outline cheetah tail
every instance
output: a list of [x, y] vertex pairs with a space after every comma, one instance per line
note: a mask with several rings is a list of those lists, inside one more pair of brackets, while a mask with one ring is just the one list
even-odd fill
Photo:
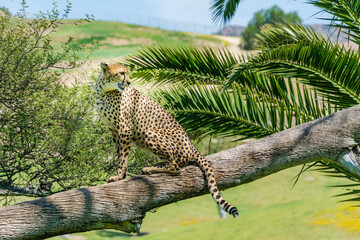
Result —
[[197, 153], [194, 160], [205, 174], [209, 190], [209, 191], [212, 195], [213, 198], [218, 205], [223, 209], [230, 214], [232, 214], [235, 219], [238, 215], [238, 212], [236, 207], [234, 207], [224, 200], [220, 193], [219, 189], [217, 188], [216, 181], [215, 179], [213, 170], [210, 162], [205, 159], [200, 153]]

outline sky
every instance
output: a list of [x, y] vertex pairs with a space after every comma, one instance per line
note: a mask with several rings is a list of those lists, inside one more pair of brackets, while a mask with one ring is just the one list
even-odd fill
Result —
[[[171, 28], [192, 28], [206, 31], [212, 29], [220, 28], [212, 23], [209, 8], [211, 0], [117, 0], [71, 0], [72, 4], [72, 11], [69, 16], [71, 18], [82, 18], [87, 14], [93, 14], [96, 20], [118, 21], [150, 26], [154, 27]], [[301, 0], [246, 0], [241, 2], [233, 20], [228, 24], [246, 26], [256, 11], [263, 9], [267, 9], [276, 4], [286, 12], [296, 11], [303, 21], [304, 24], [325, 23], [317, 18], [325, 16], [320, 14], [313, 16], [321, 10]], [[28, 10], [30, 14], [36, 13], [40, 10], [52, 9], [52, 0], [27, 0]], [[0, 0], [0, 6], [4, 6], [9, 9], [11, 13], [15, 13], [20, 7], [19, 0]], [[65, 0], [57, 0], [59, 7], [64, 6], [66, 2]]]

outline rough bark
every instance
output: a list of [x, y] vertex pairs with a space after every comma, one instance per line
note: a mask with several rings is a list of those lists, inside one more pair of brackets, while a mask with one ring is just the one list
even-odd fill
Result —
[[[202, 172], [196, 166], [189, 166], [183, 169], [181, 176], [172, 176], [164, 174], [144, 175], [128, 178], [119, 182], [94, 187], [77, 189], [56, 194], [36, 200], [21, 203], [0, 209], [0, 239], [40, 239], [61, 234], [85, 231], [97, 229], [117, 229], [127, 232], [137, 232], [146, 212], [154, 208], [180, 200], [208, 193]], [[360, 134], [360, 105], [358, 105], [321, 119], [298, 126], [262, 139], [257, 140], [237, 147], [208, 156], [207, 159], [212, 162], [219, 188], [224, 189], [247, 183], [262, 177], [293, 166], [320, 160], [336, 162], [359, 175], [358, 142]]]

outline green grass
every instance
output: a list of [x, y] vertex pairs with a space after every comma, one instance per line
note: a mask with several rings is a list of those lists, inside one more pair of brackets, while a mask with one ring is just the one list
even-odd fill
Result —
[[172, 45], [187, 44], [211, 43], [220, 44], [222, 41], [210, 35], [202, 35], [179, 32], [171, 31], [167, 31], [159, 29], [115, 22], [97, 21], [93, 21], [89, 23], [84, 23], [76, 25], [70, 23], [72, 21], [65, 21], [58, 31], [53, 34], [52, 38], [55, 42], [55, 46], [57, 46], [62, 42], [66, 41], [70, 36], [74, 38], [73, 46], [77, 49], [81, 47], [82, 44], [89, 44], [94, 42], [98, 43], [94, 52], [90, 58], [94, 59], [112, 58], [126, 55], [144, 46], [148, 46], [156, 44]]

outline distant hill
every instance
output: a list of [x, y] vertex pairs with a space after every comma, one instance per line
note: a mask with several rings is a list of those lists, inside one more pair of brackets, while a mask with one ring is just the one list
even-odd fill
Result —
[[[331, 41], [335, 42], [337, 41], [341, 43], [344, 43], [348, 41], [347, 36], [347, 35], [341, 32], [338, 35], [339, 31], [337, 28], [333, 27], [329, 27], [325, 25], [319, 24], [311, 24], [313, 25], [308, 25], [324, 36], [329, 36], [331, 40]], [[217, 32], [214, 34], [229, 36], [241, 36], [243, 31], [246, 27], [241, 26], [237, 25], [232, 25], [224, 27]]]
[[52, 36], [55, 46], [59, 46], [68, 39], [69, 35], [74, 37], [73, 47], [80, 48], [82, 44], [87, 44], [97, 42], [96, 47], [91, 56], [92, 59], [106, 59], [120, 57], [135, 52], [145, 46], [150, 46], [160, 44], [171, 46], [178, 43], [197, 46], [210, 45], [218, 45], [223, 44], [221, 40], [213, 36], [195, 34], [180, 32], [162, 30], [158, 28], [153, 28], [136, 25], [126, 24], [118, 22], [100, 21], [93, 21], [86, 23], [75, 25], [72, 20], [66, 20]]
[[348, 35], [342, 32], [341, 31], [339, 35], [339, 29], [338, 29], [334, 27], [330, 27], [325, 25], [318, 24], [309, 25], [311, 26], [311, 27], [324, 36], [329, 36], [331, 41], [334, 42], [338, 41], [339, 42], [346, 42], [348, 41], [347, 36]]
[[214, 34], [229, 36], [241, 36], [243, 31], [245, 28], [245, 27], [237, 25], [229, 25], [231, 26], [227, 26], [221, 29], [217, 32]]

